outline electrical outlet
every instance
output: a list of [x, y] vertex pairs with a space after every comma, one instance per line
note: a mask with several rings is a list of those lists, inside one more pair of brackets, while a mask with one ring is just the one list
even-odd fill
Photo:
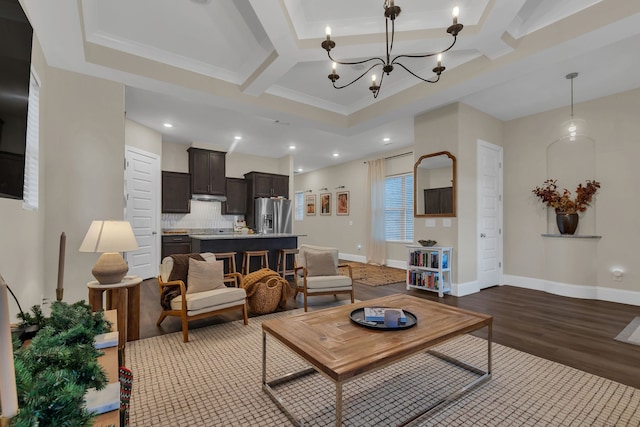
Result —
[[51, 303], [50, 298], [42, 297], [42, 301], [41, 304], [42, 306], [47, 305]]
[[622, 270], [616, 269], [612, 271], [613, 279], [615, 281], [622, 281], [623, 279], [623, 274]]

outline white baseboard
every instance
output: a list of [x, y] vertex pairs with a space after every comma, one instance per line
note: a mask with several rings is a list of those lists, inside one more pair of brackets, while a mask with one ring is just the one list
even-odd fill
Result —
[[399, 269], [406, 270], [407, 266], [407, 261], [405, 260], [387, 260], [386, 266]]
[[453, 296], [460, 297], [472, 294], [480, 291], [477, 281], [462, 283], [458, 284], [452, 283], [452, 291], [451, 293]]
[[[358, 262], [362, 263], [366, 263], [366, 256], [362, 255], [348, 254], [344, 253], [340, 253], [338, 258], [348, 261]], [[406, 270], [407, 263], [406, 260], [387, 260], [386, 266], [399, 269]]]
[[[502, 277], [502, 283], [513, 286], [529, 289], [542, 291], [557, 295], [576, 298], [599, 300], [632, 305], [640, 306], [640, 292], [593, 286], [570, 284], [535, 278], [505, 274]], [[452, 283], [452, 288], [451, 295], [461, 297], [481, 291], [476, 281], [463, 283]], [[340, 253], [339, 258], [348, 261], [366, 263], [366, 257], [362, 255]], [[406, 260], [387, 260], [387, 266], [393, 268], [406, 269]]]
[[339, 253], [339, 259], [356, 262], [365, 263], [366, 263], [366, 257], [363, 255], [355, 255], [351, 254]]
[[640, 292], [615, 289], [611, 288], [570, 284], [550, 281], [542, 279], [511, 275], [503, 275], [503, 283], [513, 286], [529, 289], [538, 290], [558, 295], [576, 298], [599, 300], [640, 306]]

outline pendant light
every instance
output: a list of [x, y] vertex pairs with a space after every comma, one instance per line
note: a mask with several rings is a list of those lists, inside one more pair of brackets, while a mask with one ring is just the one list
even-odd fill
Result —
[[571, 104], [570, 119], [564, 122], [562, 126], [562, 130], [561, 139], [567, 139], [571, 142], [576, 141], [577, 138], [587, 135], [586, 128], [586, 122], [582, 119], [578, 118], [574, 116], [574, 79], [578, 77], [578, 72], [573, 72], [566, 75], [566, 79], [570, 80], [571, 86]]

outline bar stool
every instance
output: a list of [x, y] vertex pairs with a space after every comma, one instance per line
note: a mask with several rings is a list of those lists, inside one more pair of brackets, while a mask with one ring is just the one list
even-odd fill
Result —
[[260, 251], [245, 251], [243, 254], [242, 272], [246, 275], [250, 273], [250, 266], [252, 257], [260, 257], [260, 262], [261, 268], [269, 268], [268, 254], [269, 250], [262, 250]]
[[[277, 271], [281, 276], [281, 277], [286, 279], [286, 276], [290, 275], [295, 277], [296, 259], [295, 255], [299, 253], [297, 248], [291, 248], [289, 249], [280, 249], [278, 255]], [[292, 261], [291, 268], [287, 270], [287, 261], [289, 256], [293, 256]]]
[[236, 264], [235, 260], [236, 252], [229, 252], [225, 253], [215, 253], [215, 259], [223, 261], [225, 266], [224, 274], [233, 273], [237, 272], [236, 268]]

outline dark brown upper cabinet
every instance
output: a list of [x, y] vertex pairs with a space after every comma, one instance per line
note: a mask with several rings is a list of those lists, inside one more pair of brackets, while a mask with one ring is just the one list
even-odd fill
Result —
[[225, 152], [208, 150], [191, 147], [187, 150], [189, 154], [189, 169], [191, 176], [191, 194], [217, 195], [225, 195], [226, 185]]
[[222, 203], [222, 214], [228, 214], [237, 215], [246, 213], [247, 195], [247, 184], [246, 180], [239, 178], [226, 178], [226, 194], [227, 200]]
[[286, 175], [273, 174], [253, 171], [244, 175], [247, 181], [249, 196], [249, 200], [260, 197], [275, 197], [280, 196], [285, 198], [289, 198], [289, 177]]
[[191, 186], [190, 183], [190, 174], [176, 172], [162, 171], [162, 213], [190, 213]]

